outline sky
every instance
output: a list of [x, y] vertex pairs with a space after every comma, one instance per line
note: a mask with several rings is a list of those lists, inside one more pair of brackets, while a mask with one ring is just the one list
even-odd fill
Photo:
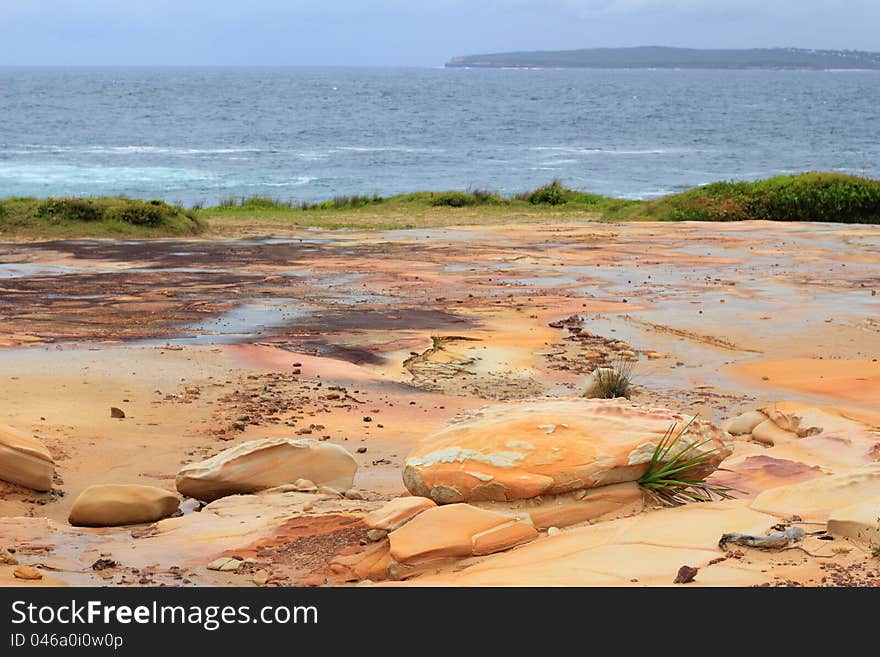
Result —
[[0, 66], [57, 65], [259, 65], [342, 66], [439, 66], [455, 55], [524, 50], [657, 45], [706, 48], [787, 47], [880, 50], [880, 0], [275, 0], [0, 0]]

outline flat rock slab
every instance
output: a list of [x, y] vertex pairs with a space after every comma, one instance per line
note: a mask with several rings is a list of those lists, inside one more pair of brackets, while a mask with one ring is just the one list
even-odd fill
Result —
[[[720, 535], [733, 529], [749, 533], [764, 534], [778, 521], [776, 517], [751, 510], [741, 501], [687, 505], [565, 531], [533, 542], [508, 553], [492, 556], [458, 572], [418, 578], [417, 583], [427, 585], [484, 586], [561, 586], [670, 585], [680, 567], [684, 564], [701, 569], [696, 579], [701, 580], [704, 567], [724, 554], [717, 546]], [[714, 573], [712, 583], [743, 584], [757, 583], [767, 578], [761, 572]]]
[[827, 529], [832, 535], [846, 537], [862, 543], [866, 543], [872, 546], [880, 544], [880, 496], [834, 510], [829, 515]]
[[51, 490], [55, 464], [51, 454], [42, 442], [22, 432], [9, 427], [0, 427], [0, 479], [9, 482], [39, 491], [46, 491]]
[[409, 497], [401, 497], [390, 500], [379, 509], [368, 514], [364, 518], [364, 524], [373, 529], [388, 531], [394, 531], [423, 511], [436, 506], [432, 500], [422, 497], [411, 496]]
[[495, 511], [528, 515], [536, 529], [543, 530], [553, 527], [560, 528], [599, 519], [604, 519], [634, 515], [644, 508], [644, 492], [635, 481], [618, 484], [554, 495], [544, 495], [534, 498], [504, 502], [473, 502], [475, 506]]
[[[670, 410], [640, 407], [625, 400], [606, 400], [575, 398], [558, 398], [510, 402], [479, 409], [421, 441], [407, 458], [403, 476], [406, 487], [414, 495], [429, 497], [439, 504], [467, 501], [507, 501], [568, 492], [636, 480], [644, 473], [656, 446], [673, 424], [681, 428], [693, 418]], [[705, 469], [710, 473], [730, 451], [725, 443], [726, 434], [706, 422], [695, 420], [682, 438], [681, 445], [707, 442], [695, 451], [717, 450]]]
[[177, 490], [183, 495], [208, 502], [230, 495], [252, 493], [305, 479], [315, 483], [318, 487], [325, 486], [341, 492], [351, 488], [357, 467], [354, 457], [344, 447], [325, 442], [284, 438], [269, 438], [246, 442], [226, 450], [204, 461], [187, 465], [180, 470], [176, 479]]
[[178, 510], [180, 501], [177, 495], [156, 487], [141, 485], [94, 485], [84, 490], [75, 501], [69, 515], [70, 524], [76, 526], [103, 527], [154, 522], [171, 515]]
[[757, 496], [751, 504], [751, 508], [757, 511], [783, 517], [797, 515], [806, 521], [826, 521], [834, 510], [850, 505], [855, 501], [872, 499], [880, 496], [880, 463], [875, 463], [840, 474], [814, 478], [800, 483], [775, 488], [764, 492]]
[[504, 550], [537, 538], [538, 533], [529, 520], [516, 515], [485, 510], [466, 504], [453, 504], [426, 509], [406, 524], [389, 534], [391, 556], [399, 563], [412, 564], [444, 558], [461, 558], [476, 555], [483, 555]]

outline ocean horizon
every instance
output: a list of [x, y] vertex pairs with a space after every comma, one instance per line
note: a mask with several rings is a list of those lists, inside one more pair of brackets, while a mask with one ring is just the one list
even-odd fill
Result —
[[618, 197], [646, 200], [716, 180], [748, 180], [812, 170], [828, 170], [880, 178], [880, 144], [878, 140], [880, 93], [877, 71], [614, 69], [461, 69], [410, 67], [0, 67], [0, 196], [124, 195], [193, 204], [214, 204], [226, 198], [259, 195], [286, 201], [314, 201], [347, 194], [395, 194], [419, 190], [486, 189], [509, 195], [558, 179], [573, 188]]

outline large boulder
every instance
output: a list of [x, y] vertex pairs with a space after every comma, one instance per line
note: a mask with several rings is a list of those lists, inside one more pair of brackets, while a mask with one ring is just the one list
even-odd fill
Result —
[[51, 455], [43, 443], [32, 437], [9, 427], [0, 427], [0, 479], [9, 482], [39, 491], [51, 491], [54, 471], [54, 461]]
[[150, 486], [122, 484], [118, 485], [93, 485], [84, 490], [75, 501], [69, 515], [69, 524], [76, 526], [101, 527], [145, 523], [153, 522], [169, 516], [178, 510], [180, 500], [176, 495], [160, 488]]
[[183, 495], [208, 502], [230, 495], [252, 493], [305, 479], [314, 482], [318, 487], [325, 486], [341, 492], [351, 488], [357, 467], [354, 457], [341, 446], [320, 441], [283, 438], [266, 438], [243, 443], [220, 453], [204, 461], [187, 465], [179, 471], [176, 481], [177, 490]]
[[[622, 399], [609, 400], [574, 398], [558, 398], [509, 402], [476, 410], [421, 441], [406, 459], [403, 477], [407, 489], [414, 495], [429, 497], [439, 504], [486, 500], [507, 501], [568, 492], [636, 480], [645, 472], [656, 446], [673, 424], [681, 427], [693, 418], [670, 410], [641, 407]], [[730, 452], [724, 441], [730, 436], [706, 422], [695, 419], [682, 439], [682, 444], [704, 443], [692, 453], [711, 453], [702, 474], [709, 474]]]

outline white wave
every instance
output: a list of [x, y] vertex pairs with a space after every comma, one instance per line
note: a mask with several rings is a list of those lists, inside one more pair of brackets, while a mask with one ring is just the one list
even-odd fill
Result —
[[0, 181], [31, 185], [122, 185], [134, 183], [166, 183], [205, 182], [216, 180], [217, 176], [210, 172], [187, 169], [163, 167], [91, 167], [49, 164], [12, 164], [0, 163]]
[[661, 148], [627, 149], [593, 148], [583, 147], [548, 146], [538, 146], [534, 147], [530, 147], [529, 150], [541, 152], [553, 152], [565, 154], [590, 155], [659, 155], [685, 153], [690, 153], [697, 152], [693, 149], [683, 148]]
[[254, 186], [271, 187], [282, 187], [301, 186], [317, 180], [317, 177], [303, 176], [299, 176], [286, 181], [272, 182], [264, 182], [254, 183]]
[[370, 153], [371, 152], [389, 152], [412, 153], [416, 154], [421, 153], [442, 153], [446, 150], [441, 148], [423, 147], [389, 146], [381, 147], [344, 146], [343, 146], [336, 146], [329, 150]]
[[121, 155], [136, 154], [177, 155], [181, 156], [194, 155], [237, 154], [248, 153], [260, 153], [263, 149], [253, 148], [190, 148], [166, 146], [135, 145], [117, 146], [106, 146], [102, 145], [88, 146], [53, 145], [35, 144], [23, 144], [1, 152], [11, 154], [54, 153], [83, 154], [117, 154]]

